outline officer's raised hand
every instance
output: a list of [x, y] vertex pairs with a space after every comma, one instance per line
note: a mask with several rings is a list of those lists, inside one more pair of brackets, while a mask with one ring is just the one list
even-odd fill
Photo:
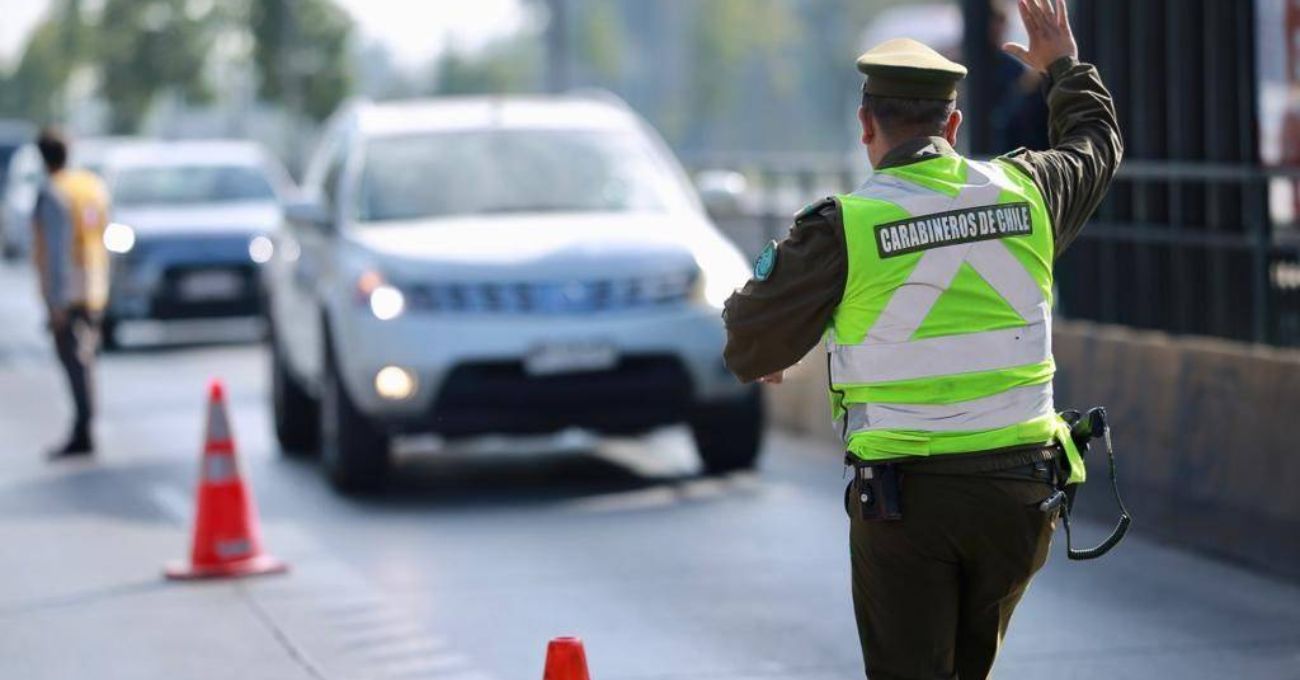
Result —
[[1029, 37], [1029, 47], [1014, 42], [1003, 45], [1003, 50], [1036, 71], [1046, 72], [1051, 64], [1062, 57], [1078, 57], [1078, 50], [1071, 29], [1065, 0], [1019, 0], [1018, 5], [1020, 14]]

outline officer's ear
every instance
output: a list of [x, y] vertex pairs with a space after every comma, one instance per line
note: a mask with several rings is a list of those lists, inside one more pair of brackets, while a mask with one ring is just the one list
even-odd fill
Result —
[[944, 137], [950, 144], [956, 146], [958, 131], [963, 121], [963, 117], [962, 112], [958, 109], [954, 109], [949, 116], [944, 129]]
[[879, 132], [874, 121], [865, 108], [859, 105], [858, 112], [858, 116], [862, 129], [861, 143], [865, 146], [870, 146], [879, 134]]

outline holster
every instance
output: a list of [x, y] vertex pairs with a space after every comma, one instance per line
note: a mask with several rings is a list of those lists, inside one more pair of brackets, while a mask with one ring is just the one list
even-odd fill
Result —
[[858, 518], [864, 521], [894, 521], [901, 520], [903, 516], [901, 498], [902, 481], [904, 476], [897, 463], [868, 463], [850, 454], [845, 457], [846, 465], [852, 465], [854, 477], [849, 486], [846, 508], [857, 514]]

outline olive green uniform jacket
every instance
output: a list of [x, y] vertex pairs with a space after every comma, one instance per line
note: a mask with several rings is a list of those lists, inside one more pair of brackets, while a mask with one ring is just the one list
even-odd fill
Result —
[[[847, 270], [846, 247], [838, 204], [829, 198], [802, 212], [778, 249], [775, 267], [765, 281], [752, 280], [727, 301], [723, 314], [728, 332], [724, 359], [729, 369], [745, 383], [788, 368], [804, 357], [820, 340], [844, 292]], [[1055, 235], [1055, 254], [1059, 257], [1073, 241], [1103, 197], [1122, 156], [1123, 145], [1113, 102], [1095, 67], [1068, 57], [1053, 62], [1048, 71], [1048, 100], [1051, 149], [1043, 152], [1021, 148], [1001, 156], [1033, 180], [1046, 201]], [[915, 138], [889, 151], [878, 169], [900, 166], [955, 152], [943, 138]]]

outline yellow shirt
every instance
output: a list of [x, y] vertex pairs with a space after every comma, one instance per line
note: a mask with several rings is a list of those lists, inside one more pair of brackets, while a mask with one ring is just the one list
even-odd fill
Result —
[[107, 300], [108, 288], [108, 256], [103, 244], [103, 233], [107, 224], [110, 201], [108, 192], [102, 181], [92, 173], [81, 170], [63, 170], [52, 175], [48, 186], [42, 190], [34, 219], [35, 233], [33, 255], [40, 275], [42, 291], [48, 305], [54, 309], [80, 304], [93, 311], [102, 310]]

